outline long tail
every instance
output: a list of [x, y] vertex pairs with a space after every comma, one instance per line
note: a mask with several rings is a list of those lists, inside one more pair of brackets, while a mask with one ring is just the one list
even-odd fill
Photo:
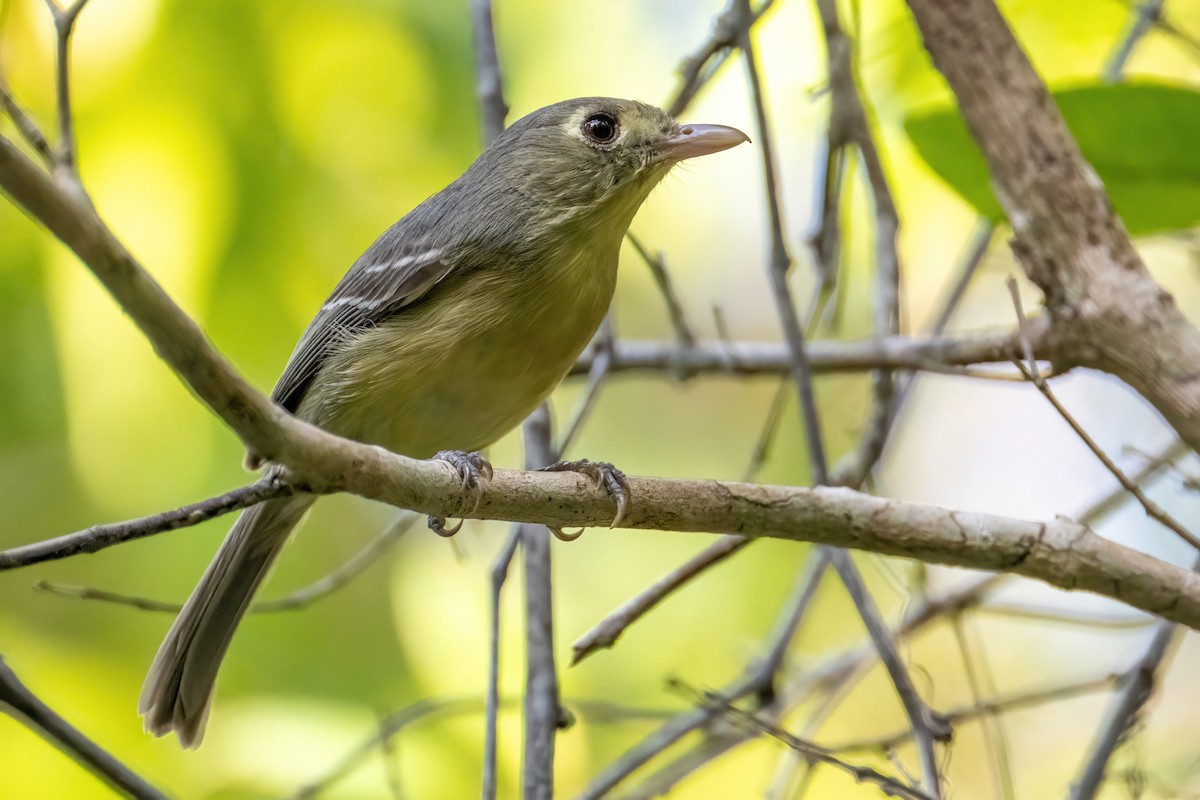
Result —
[[184, 748], [198, 747], [202, 737], [218, 669], [235, 630], [255, 592], [290, 533], [315, 498], [307, 494], [268, 501], [245, 510], [232, 527], [217, 554], [170, 629], [151, 666], [139, 701], [139, 712], [145, 717], [145, 729], [159, 736], [174, 730]]

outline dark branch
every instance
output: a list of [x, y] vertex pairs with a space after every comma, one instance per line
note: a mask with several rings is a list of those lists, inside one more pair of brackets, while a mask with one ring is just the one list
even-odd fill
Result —
[[167, 795], [151, 785], [85, 736], [28, 690], [1, 657], [0, 660], [0, 709], [25, 724], [112, 788], [138, 800], [166, 800]]
[[0, 552], [0, 571], [15, 569], [46, 561], [87, 553], [93, 553], [111, 546], [158, 533], [195, 525], [233, 511], [251, 506], [268, 499], [285, 496], [295, 492], [296, 488], [273, 477], [267, 477], [256, 482], [215, 497], [172, 510], [129, 521], [95, 526], [56, 538], [14, 548]]

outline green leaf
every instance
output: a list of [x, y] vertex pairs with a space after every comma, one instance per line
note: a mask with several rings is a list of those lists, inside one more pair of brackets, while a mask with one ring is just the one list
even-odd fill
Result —
[[[1182, 87], [1145, 83], [1112, 85], [1088, 84], [1052, 93], [1083, 153], [1098, 173], [1131, 234], [1141, 235], [1187, 228], [1200, 223], [1200, 92]], [[965, 200], [982, 215], [996, 222], [1005, 217], [991, 189], [985, 162], [956, 108], [940, 107], [918, 111], [905, 120], [905, 129], [923, 160]]]

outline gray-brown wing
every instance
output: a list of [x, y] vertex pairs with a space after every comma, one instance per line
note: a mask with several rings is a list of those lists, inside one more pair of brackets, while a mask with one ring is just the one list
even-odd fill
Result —
[[449, 273], [451, 268], [441, 260], [439, 250], [397, 255], [377, 261], [369, 258], [370, 251], [347, 273], [319, 311], [298, 342], [272, 394], [272, 399], [293, 413], [297, 410], [309, 386], [327, 357], [350, 337], [366, 328], [377, 324], [423, 296]]

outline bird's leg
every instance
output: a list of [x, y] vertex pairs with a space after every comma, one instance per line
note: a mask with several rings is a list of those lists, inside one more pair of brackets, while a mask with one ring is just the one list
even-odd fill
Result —
[[[445, 462], [453, 469], [461, 481], [460, 490], [473, 496], [474, 502], [470, 509], [477, 509], [484, 492], [493, 474], [493, 468], [480, 452], [451, 451], [439, 451], [432, 460]], [[427, 518], [430, 529], [442, 536], [451, 537], [461, 529], [462, 520], [452, 528], [445, 528], [446, 518], [432, 515]]]
[[[590, 477], [612, 497], [616, 504], [616, 512], [610, 527], [617, 527], [624, 517], [627, 509], [630, 487], [624, 474], [612, 464], [607, 462], [597, 462], [581, 459], [581, 460], [560, 462], [543, 468], [539, 471], [550, 471], [554, 472], [567, 471], [576, 472]], [[582, 528], [576, 532], [568, 534], [563, 529], [548, 525], [556, 537], [564, 541], [574, 541], [584, 532]]]

